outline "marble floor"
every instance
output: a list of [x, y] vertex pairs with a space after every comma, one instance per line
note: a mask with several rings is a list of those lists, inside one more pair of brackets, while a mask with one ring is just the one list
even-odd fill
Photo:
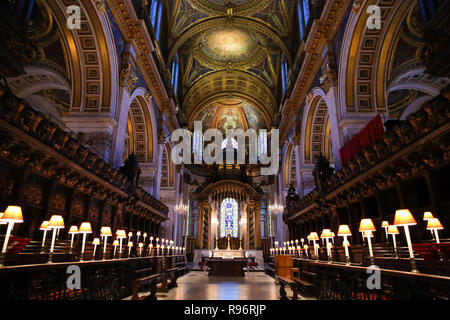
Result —
[[[280, 286], [276, 284], [273, 278], [261, 272], [247, 272], [245, 277], [209, 277], [206, 272], [196, 271], [192, 271], [177, 280], [178, 287], [172, 289], [165, 293], [157, 293], [158, 300], [279, 300], [280, 297], [279, 292]], [[291, 290], [287, 287], [286, 290], [289, 297], [293, 296]], [[308, 299], [299, 295], [299, 299]], [[148, 294], [143, 291], [140, 295]], [[126, 300], [130, 299], [129, 296]]]

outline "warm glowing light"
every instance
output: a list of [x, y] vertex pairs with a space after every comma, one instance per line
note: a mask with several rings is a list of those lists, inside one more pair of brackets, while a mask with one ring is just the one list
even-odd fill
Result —
[[417, 224], [413, 216], [410, 211], [411, 210], [405, 209], [399, 209], [401, 210], [397, 210], [395, 214], [394, 225], [397, 226], [404, 226], [415, 225]]

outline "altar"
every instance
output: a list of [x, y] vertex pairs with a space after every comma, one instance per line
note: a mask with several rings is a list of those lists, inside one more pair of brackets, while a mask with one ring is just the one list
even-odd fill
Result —
[[206, 258], [206, 264], [209, 269], [208, 276], [245, 276], [244, 267], [248, 267], [248, 260], [245, 258], [228, 259], [224, 258]]
[[245, 258], [245, 251], [243, 250], [222, 250], [218, 249], [216, 250], [212, 250], [212, 257], [215, 258], [231, 259], [240, 258]]

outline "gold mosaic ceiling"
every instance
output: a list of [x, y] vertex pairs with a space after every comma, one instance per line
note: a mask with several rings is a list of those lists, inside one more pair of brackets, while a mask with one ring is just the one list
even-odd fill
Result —
[[[206, 112], [211, 118], [218, 119], [226, 112], [233, 113], [225, 101], [232, 101], [240, 105], [233, 109], [241, 127], [252, 126], [270, 128], [280, 99], [280, 62], [283, 55], [291, 64], [290, 33], [295, 26], [295, 1], [283, 0], [169, 0], [168, 13], [172, 14], [170, 27], [168, 68], [174, 59], [179, 61], [182, 83], [179, 96], [183, 116], [191, 128], [193, 121], [202, 118]], [[219, 127], [219, 121], [210, 121], [207, 126]]]

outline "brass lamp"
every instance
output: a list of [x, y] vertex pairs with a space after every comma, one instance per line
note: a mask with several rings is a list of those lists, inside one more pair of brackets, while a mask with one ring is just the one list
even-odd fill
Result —
[[52, 229], [53, 229], [51, 246], [50, 248], [49, 261], [47, 262], [51, 263], [53, 257], [54, 245], [56, 237], [56, 230], [64, 228], [64, 220], [62, 216], [60, 215], [54, 215], [50, 218], [49, 222], [48, 227]]
[[386, 239], [387, 244], [389, 241], [388, 236], [388, 232], [389, 222], [387, 221], [383, 221], [381, 226], [382, 226], [383, 229], [384, 227]]
[[321, 238], [326, 239], [326, 243], [327, 253], [328, 262], [331, 263], [332, 258], [331, 255], [331, 248], [329, 245], [329, 239], [333, 237], [333, 236], [330, 229], [325, 229], [322, 231]]
[[435, 233], [436, 243], [440, 243], [439, 235], [438, 234], [438, 230], [442, 230], [444, 229], [440, 221], [436, 218], [431, 218], [433, 219], [429, 219], [427, 223], [427, 230], [430, 230]]
[[131, 242], [128, 242], [127, 246], [129, 247], [128, 256], [129, 259], [131, 254], [131, 249], [133, 246], [133, 242], [129, 241]]
[[345, 244], [349, 244], [347, 237], [352, 236], [352, 234], [348, 225], [340, 225], [338, 231], [338, 236], [340, 236], [344, 237], [343, 245], [345, 249], [346, 260], [346, 264], [350, 264], [350, 259], [348, 247], [349, 246]]
[[403, 226], [405, 231], [406, 238], [411, 262], [412, 269], [411, 272], [418, 273], [420, 272], [417, 270], [412, 247], [410, 234], [409, 231], [409, 226], [415, 225], [417, 224], [414, 218], [411, 213], [408, 209], [399, 209], [401, 210], [396, 210], [394, 222], [394, 226]]
[[42, 251], [43, 253], [45, 244], [46, 236], [47, 231], [52, 230], [48, 227], [49, 221], [43, 221], [39, 229], [40, 230], [44, 231], [42, 243], [41, 248], [41, 253]]
[[115, 257], [116, 249], [119, 244], [119, 241], [118, 240], [114, 240], [113, 245], [114, 249], [113, 256], [113, 260]]
[[96, 249], [97, 245], [101, 244], [100, 243], [100, 239], [98, 238], [94, 238], [93, 242], [92, 242], [94, 245], [94, 249], [93, 256], [92, 260], [95, 260]]
[[4, 256], [5, 258], [6, 252], [6, 251], [9, 240], [14, 224], [15, 223], [22, 223], [23, 221], [22, 211], [20, 206], [10, 206], [12, 205], [8, 206], [3, 215], [1, 219], [2, 222], [7, 223], [8, 223], [7, 230], [4, 241], [2, 251], [1, 250], [0, 266], [3, 266]]
[[72, 226], [71, 226], [68, 233], [71, 234], [71, 241], [70, 248], [69, 252], [71, 253], [72, 252], [74, 236], [78, 233], [78, 227], [74, 225]]
[[116, 230], [116, 236], [118, 240], [119, 238], [119, 245], [120, 243], [119, 252], [119, 258], [123, 257], [122, 256], [122, 239], [126, 238], [126, 234], [125, 230], [120, 229], [122, 230]]
[[105, 260], [106, 258], [106, 253], [107, 241], [107, 237], [112, 236], [112, 232], [110, 227], [102, 227], [100, 232], [100, 236], [103, 237], [104, 237], [104, 248], [102, 256], [102, 259]]
[[317, 233], [318, 232], [311, 232], [310, 235], [310, 240], [313, 241], [314, 245], [314, 251], [316, 260], [320, 259], [319, 258], [318, 251], [318, 245], [316, 245], [316, 241], [320, 240], [319, 239], [319, 237]]
[[370, 260], [372, 265], [374, 264], [374, 258], [371, 240], [370, 232], [375, 231], [376, 231], [376, 229], [371, 219], [362, 219], [360, 223], [359, 231], [364, 233], [367, 238], [369, 249], [370, 256]]
[[83, 261], [84, 259], [85, 244], [86, 240], [86, 236], [88, 233], [92, 233], [92, 231], [91, 224], [88, 222], [83, 222], [80, 227], [78, 232], [83, 234], [82, 247], [80, 259], [80, 261]]
[[396, 235], [400, 234], [397, 227], [392, 225], [393, 226], [389, 226], [388, 229], [387, 233], [392, 235], [393, 239], [394, 253], [396, 258], [398, 258], [398, 254], [396, 240]]
[[141, 232], [139, 231], [138, 230], [136, 234], [137, 236], [137, 240], [136, 240], [138, 243], [139, 239], [140, 235], [141, 237]]

